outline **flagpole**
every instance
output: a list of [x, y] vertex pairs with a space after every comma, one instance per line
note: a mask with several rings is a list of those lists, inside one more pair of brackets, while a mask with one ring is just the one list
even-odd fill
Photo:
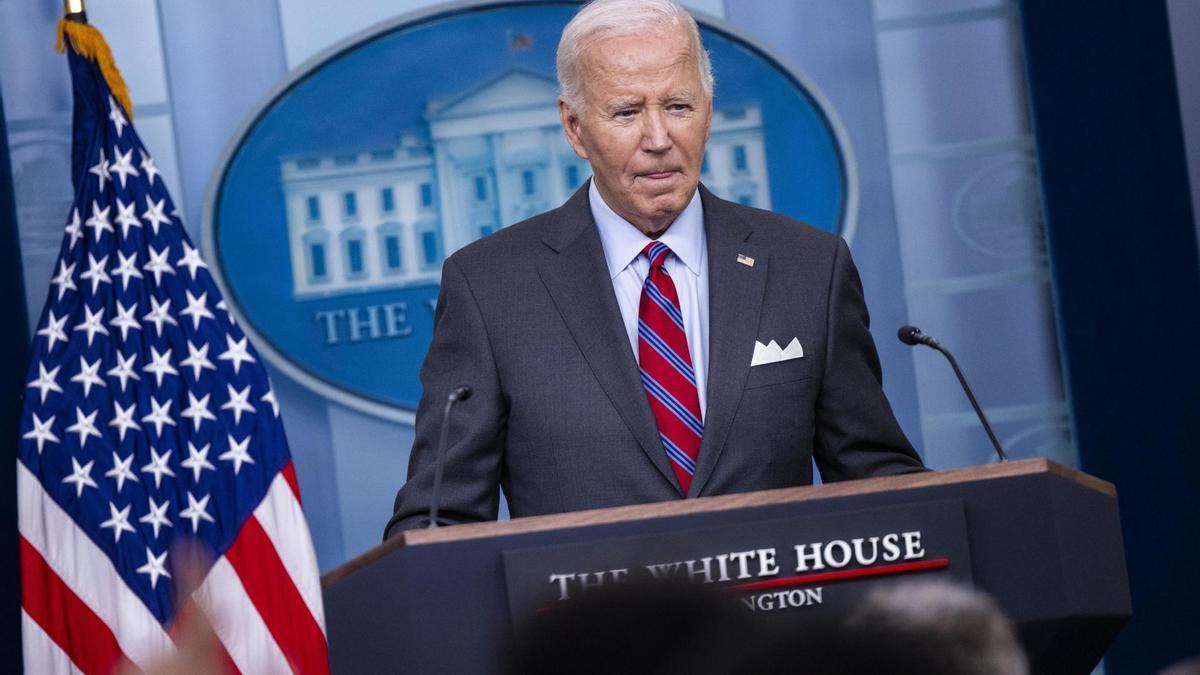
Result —
[[83, 24], [87, 24], [87, 18], [84, 6], [84, 0], [64, 0], [64, 18], [69, 21]]

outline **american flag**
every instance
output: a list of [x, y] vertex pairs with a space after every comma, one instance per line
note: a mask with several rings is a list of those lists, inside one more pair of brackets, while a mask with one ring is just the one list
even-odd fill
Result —
[[181, 607], [175, 593], [174, 543], [185, 538], [208, 553], [210, 565], [192, 597], [211, 616], [227, 668], [245, 673], [328, 672], [326, 637], [317, 566], [277, 402], [259, 355], [230, 315], [208, 269], [182, 226], [158, 170], [95, 62], [67, 48], [75, 95], [74, 165], [75, 197], [46, 303], [36, 331], [21, 420], [18, 485], [24, 657], [27, 672], [109, 672], [126, 661], [143, 670], [175, 652], [172, 639]]

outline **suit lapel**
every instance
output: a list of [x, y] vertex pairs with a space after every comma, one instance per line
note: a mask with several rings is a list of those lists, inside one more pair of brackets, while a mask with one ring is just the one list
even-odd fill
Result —
[[598, 231], [593, 222], [588, 201], [588, 183], [559, 209], [559, 225], [543, 240], [553, 253], [542, 256], [538, 264], [539, 274], [573, 338], [599, 383], [643, 450], [665, 478], [678, 490], [678, 485], [658, 435], [657, 426], [647, 400], [615, 297]]
[[[687, 496], [699, 496], [711, 476], [723, 450], [741, 397], [753, 354], [767, 275], [768, 257], [766, 249], [747, 242], [753, 229], [738, 217], [726, 203], [716, 198], [701, 185], [707, 243], [709, 300], [709, 353], [705, 426], [697, 467]], [[754, 260], [751, 266], [738, 261], [739, 253]]]

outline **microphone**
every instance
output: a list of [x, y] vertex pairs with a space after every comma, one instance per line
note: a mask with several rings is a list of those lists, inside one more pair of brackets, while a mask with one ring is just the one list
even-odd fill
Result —
[[432, 529], [439, 527], [438, 517], [440, 496], [439, 495], [443, 472], [443, 457], [446, 451], [448, 436], [450, 415], [455, 403], [468, 399], [472, 393], [470, 388], [466, 386], [458, 386], [448, 394], [444, 409], [439, 443], [435, 457], [435, 467], [434, 480], [430, 498], [430, 521], [427, 528]]
[[912, 346], [920, 344], [931, 348], [943, 354], [951, 365], [967, 397], [984, 428], [1001, 462], [1008, 462], [1008, 457], [997, 438], [982, 409], [978, 403], [966, 379], [953, 355], [933, 338], [924, 334], [918, 327], [906, 325], [900, 328], [898, 332], [898, 339], [905, 344]]

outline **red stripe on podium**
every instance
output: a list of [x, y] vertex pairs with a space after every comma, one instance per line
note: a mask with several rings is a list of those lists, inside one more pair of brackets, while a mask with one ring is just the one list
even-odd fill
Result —
[[726, 587], [727, 591], [748, 591], [820, 583], [824, 582], [858, 578], [890, 575], [935, 569], [943, 569], [949, 566], [948, 559], [931, 560], [914, 562], [820, 573], [814, 573], [790, 577], [764, 580]]

